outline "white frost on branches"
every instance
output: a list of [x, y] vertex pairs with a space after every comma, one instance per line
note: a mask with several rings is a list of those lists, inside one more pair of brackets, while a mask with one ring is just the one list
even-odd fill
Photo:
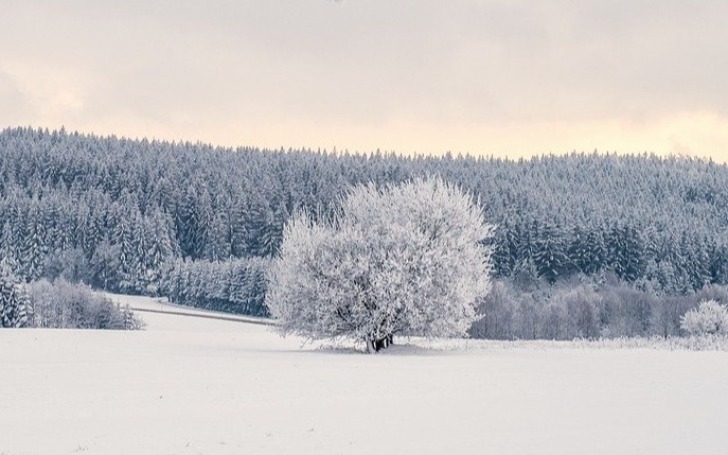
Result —
[[293, 333], [314, 339], [350, 336], [371, 343], [398, 335], [441, 337], [464, 335], [476, 317], [475, 299], [488, 293], [490, 287], [491, 249], [482, 242], [492, 235], [493, 227], [485, 223], [479, 205], [470, 196], [439, 178], [429, 178], [379, 188], [372, 184], [353, 188], [342, 203], [341, 209], [332, 222], [316, 223], [304, 214], [297, 215], [286, 225], [280, 255], [271, 268], [267, 303], [273, 317], [279, 320], [282, 334]]
[[701, 303], [697, 309], [692, 309], [682, 316], [681, 321], [681, 328], [691, 335], [728, 335], [728, 309], [714, 300], [708, 300]]

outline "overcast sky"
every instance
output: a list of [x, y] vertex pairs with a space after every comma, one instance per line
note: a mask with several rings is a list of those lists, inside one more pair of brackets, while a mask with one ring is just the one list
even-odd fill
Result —
[[357, 151], [387, 150], [439, 154], [446, 151], [514, 157], [578, 151], [657, 152], [709, 156], [724, 162], [728, 155], [728, 1], [618, 0], [526, 1], [454, 0], [142, 0], [0, 0], [0, 127], [25, 125], [129, 136], [268, 147], [307, 147]]

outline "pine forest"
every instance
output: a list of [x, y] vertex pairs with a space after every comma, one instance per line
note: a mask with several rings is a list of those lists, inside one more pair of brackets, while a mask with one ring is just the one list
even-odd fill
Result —
[[365, 154], [305, 149], [269, 150], [248, 147], [229, 149], [200, 144], [137, 140], [17, 127], [0, 132], [0, 254], [25, 282], [59, 278], [87, 283], [98, 289], [134, 294], [162, 295], [177, 303], [265, 317], [266, 269], [281, 244], [284, 225], [299, 210], [314, 218], [329, 216], [352, 185], [370, 182], [377, 184], [407, 181], [415, 177], [436, 175], [478, 198], [488, 222], [497, 225], [492, 241], [495, 285], [480, 307], [488, 317], [471, 328], [471, 336], [494, 338], [556, 338], [677, 334], [680, 316], [697, 304], [699, 295], [725, 301], [728, 272], [728, 166], [696, 158], [583, 153], [518, 160], [496, 158], [407, 156], [381, 151]]

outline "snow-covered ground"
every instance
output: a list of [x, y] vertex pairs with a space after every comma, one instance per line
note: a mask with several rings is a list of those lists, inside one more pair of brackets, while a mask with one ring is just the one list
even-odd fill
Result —
[[192, 316], [215, 319], [247, 322], [255, 324], [269, 325], [273, 324], [270, 319], [204, 310], [192, 307], [169, 303], [166, 298], [151, 298], [147, 297], [104, 293], [104, 296], [122, 305], [127, 305], [138, 314], [150, 313], [161, 313], [168, 314]]
[[[262, 325], [179, 315], [140, 312], [148, 327], [140, 332], [53, 330], [0, 330], [0, 382], [5, 389], [0, 404], [0, 454], [483, 454], [645, 454], [728, 454], [728, 351], [591, 348], [585, 344], [551, 350], [548, 344], [461, 344], [453, 352], [401, 345], [374, 357], [342, 349], [322, 349], [293, 338], [281, 339]], [[149, 305], [164, 311], [166, 307], [151, 300], [139, 299], [134, 305]]]

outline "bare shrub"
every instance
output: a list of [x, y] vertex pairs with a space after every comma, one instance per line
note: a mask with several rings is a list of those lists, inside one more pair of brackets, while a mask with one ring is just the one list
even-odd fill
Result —
[[92, 292], [91, 288], [82, 284], [73, 284], [63, 280], [58, 280], [52, 283], [46, 280], [41, 280], [28, 285], [28, 291], [34, 311], [32, 325], [36, 327], [51, 328], [111, 329], [118, 330], [132, 330], [142, 328], [142, 322], [135, 317], [127, 305], [123, 307], [100, 295]]
[[469, 332], [472, 337], [484, 339], [511, 339], [515, 338], [517, 302], [504, 282], [495, 282], [490, 292], [486, 297], [479, 299], [477, 310], [481, 317], [474, 322]]

